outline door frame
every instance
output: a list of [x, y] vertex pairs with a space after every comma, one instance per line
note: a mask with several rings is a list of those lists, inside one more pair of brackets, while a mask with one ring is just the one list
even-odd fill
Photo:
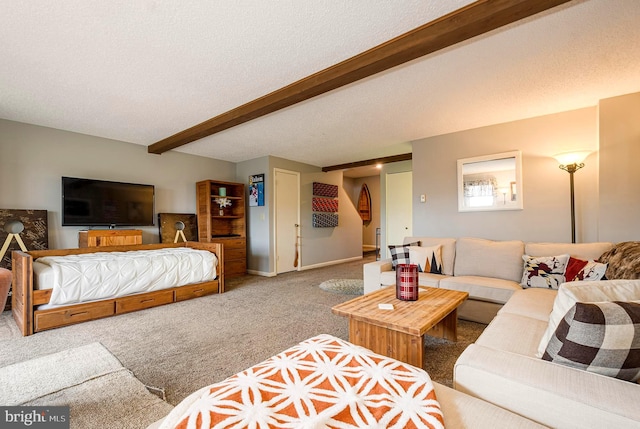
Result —
[[293, 174], [296, 178], [296, 186], [297, 190], [296, 194], [297, 198], [296, 217], [296, 222], [298, 226], [296, 233], [298, 237], [296, 249], [298, 252], [298, 265], [294, 271], [301, 271], [302, 252], [301, 239], [300, 206], [300, 172], [278, 168], [274, 168], [273, 171], [274, 191], [273, 218], [273, 244], [272, 249], [274, 257], [273, 260], [273, 271], [277, 277], [278, 273], [278, 267], [277, 263], [278, 259], [277, 249], [278, 231], [278, 209], [277, 205], [278, 187], [277, 174], [280, 173]]

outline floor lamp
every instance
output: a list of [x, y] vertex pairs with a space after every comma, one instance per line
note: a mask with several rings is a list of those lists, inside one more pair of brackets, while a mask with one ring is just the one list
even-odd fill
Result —
[[574, 179], [574, 173], [585, 166], [584, 161], [591, 151], [578, 151], [574, 152], [568, 152], [554, 155], [554, 158], [560, 163], [559, 168], [568, 172], [570, 176], [570, 193], [571, 215], [571, 229], [572, 243], [576, 243], [575, 232], [575, 202]]

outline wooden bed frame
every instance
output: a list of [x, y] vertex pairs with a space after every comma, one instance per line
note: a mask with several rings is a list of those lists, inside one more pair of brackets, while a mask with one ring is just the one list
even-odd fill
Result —
[[[27, 336], [40, 331], [157, 306], [185, 300], [224, 291], [224, 260], [223, 243], [185, 242], [181, 243], [172, 243], [91, 248], [30, 251], [26, 252], [18, 251], [12, 252], [13, 289], [12, 300], [12, 314], [23, 336]], [[85, 303], [76, 304], [38, 311], [37, 306], [48, 303], [51, 295], [51, 290], [33, 290], [33, 259], [46, 256], [62, 256], [74, 254], [139, 250], [150, 250], [174, 247], [186, 247], [210, 251], [218, 257], [217, 276], [215, 280], [143, 293]]]

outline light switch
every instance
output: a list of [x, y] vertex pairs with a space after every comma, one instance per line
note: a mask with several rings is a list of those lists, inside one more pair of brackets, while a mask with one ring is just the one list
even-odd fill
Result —
[[426, 201], [426, 194], [421, 194], [420, 197], [420, 201], [421, 203], [425, 203]]

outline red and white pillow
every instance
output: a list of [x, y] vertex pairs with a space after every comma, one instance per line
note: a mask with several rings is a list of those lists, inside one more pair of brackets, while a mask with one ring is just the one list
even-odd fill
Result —
[[608, 265], [594, 261], [588, 261], [572, 257], [570, 258], [565, 271], [565, 277], [567, 282], [572, 281], [593, 281], [605, 279], [605, 273]]
[[521, 285], [524, 287], [535, 287], [557, 289], [562, 283], [576, 281], [595, 281], [605, 279], [605, 273], [608, 265], [594, 261], [588, 261], [572, 257], [566, 253], [562, 255], [539, 257], [532, 257], [528, 255], [523, 255], [524, 265], [524, 270]]

